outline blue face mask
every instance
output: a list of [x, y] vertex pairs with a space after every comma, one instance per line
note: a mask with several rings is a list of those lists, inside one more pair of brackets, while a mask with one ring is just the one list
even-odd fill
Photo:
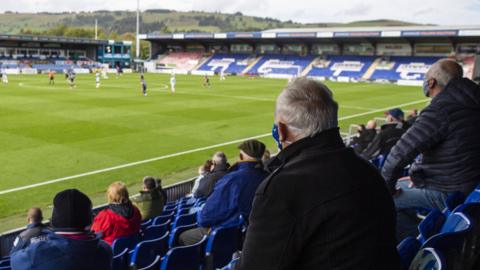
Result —
[[278, 130], [278, 126], [275, 124], [273, 124], [272, 132], [272, 136], [276, 142], [279, 149], [282, 150], [283, 148], [281, 142], [280, 143], [280, 138]]
[[423, 85], [423, 91], [426, 97], [429, 97], [430, 93], [429, 95], [429, 89], [428, 80], [424, 80]]

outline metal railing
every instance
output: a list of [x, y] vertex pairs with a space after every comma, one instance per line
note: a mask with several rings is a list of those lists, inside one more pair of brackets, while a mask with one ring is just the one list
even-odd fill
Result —
[[[168, 201], [174, 201], [185, 196], [186, 195], [191, 192], [194, 184], [195, 178], [193, 178], [165, 187], [164, 189], [166, 192]], [[23, 227], [8, 231], [0, 234], [0, 257], [8, 256], [11, 249], [13, 245], [15, 239], [21, 232], [25, 230], [25, 227]], [[105, 204], [96, 207], [93, 209], [94, 215], [95, 215], [102, 210], [108, 206]]]

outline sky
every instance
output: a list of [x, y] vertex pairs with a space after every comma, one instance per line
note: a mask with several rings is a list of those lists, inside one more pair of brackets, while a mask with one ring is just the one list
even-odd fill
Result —
[[[241, 12], [246, 15], [275, 18], [282, 20], [291, 20], [304, 23], [323, 22], [348, 22], [361, 20], [384, 19], [390, 19], [421, 23], [445, 25], [480, 25], [480, 0], [405, 0], [401, 1], [381, 0], [333, 0], [328, 1], [322, 0], [260, 0], [140, 0], [140, 6], [142, 10], [149, 9], [170, 9], [182, 11], [217, 11], [230, 13]], [[43, 11], [55, 12], [64, 11], [124, 10], [136, 10], [136, 0], [1, 0], [0, 11], [36, 12]]]

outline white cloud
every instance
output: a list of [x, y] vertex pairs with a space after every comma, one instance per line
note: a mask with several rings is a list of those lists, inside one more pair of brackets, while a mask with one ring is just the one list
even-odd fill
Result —
[[[227, 0], [141, 0], [141, 9], [147, 9], [160, 8], [187, 11], [192, 10], [217, 11], [233, 13], [239, 11], [245, 14], [264, 17], [268, 17], [303, 22], [346, 22], [358, 20], [387, 19], [392, 19], [424, 23], [430, 23], [447, 25], [460, 24], [480, 24], [480, 4], [478, 0], [425, 0], [421, 1], [415, 0], [390, 1], [380, 0], [339, 0], [331, 1], [319, 0], [315, 1], [307, 0], [239, 0], [235, 1]], [[78, 11], [82, 10], [89, 11], [102, 9], [117, 10], [136, 10], [136, 0], [24, 0], [23, 0], [1, 0], [0, 11], [25, 11], [29, 12], [44, 11]]]

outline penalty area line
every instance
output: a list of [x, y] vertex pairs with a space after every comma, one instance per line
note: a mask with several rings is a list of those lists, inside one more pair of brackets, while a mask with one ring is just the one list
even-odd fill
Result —
[[[0, 195], [3, 195], [29, 189], [31, 189], [56, 183], [102, 173], [116, 170], [153, 162], [180, 156], [193, 153], [230, 145], [251, 139], [257, 139], [270, 136], [272, 135], [269, 133], [259, 135], [235, 140], [218, 144], [202, 147], [184, 151], [148, 159], [124, 164], [107, 168], [92, 171], [88, 172], [65, 177], [59, 178], [38, 183], [19, 187], [0, 191]], [[393, 108], [414, 105], [427, 102], [430, 99], [423, 99], [417, 101], [400, 104], [378, 109], [362, 113], [341, 117], [337, 120], [342, 121], [354, 118], [368, 115], [380, 112], [384, 112]]]

